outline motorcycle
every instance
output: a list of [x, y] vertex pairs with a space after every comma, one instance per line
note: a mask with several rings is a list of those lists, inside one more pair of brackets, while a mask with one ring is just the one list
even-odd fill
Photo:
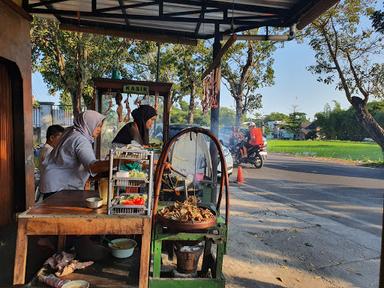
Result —
[[257, 145], [247, 149], [247, 154], [249, 155], [245, 158], [242, 158], [241, 155], [240, 150], [241, 144], [237, 144], [237, 145], [231, 147], [230, 150], [233, 156], [234, 162], [235, 165], [239, 165], [243, 163], [248, 163], [252, 165], [256, 168], [258, 169], [262, 168], [263, 164], [264, 164], [264, 160], [260, 152], [261, 151], [259, 146]]

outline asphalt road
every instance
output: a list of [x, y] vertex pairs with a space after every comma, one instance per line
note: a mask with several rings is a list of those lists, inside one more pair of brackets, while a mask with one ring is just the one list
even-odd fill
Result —
[[380, 236], [381, 232], [384, 186], [384, 169], [364, 167], [332, 161], [325, 161], [303, 158], [299, 158], [278, 154], [269, 154], [264, 167], [260, 169], [245, 167], [244, 174], [246, 180], [241, 189], [255, 193], [271, 200], [292, 206], [299, 210], [319, 216], [328, 218], [341, 223], [347, 226]]

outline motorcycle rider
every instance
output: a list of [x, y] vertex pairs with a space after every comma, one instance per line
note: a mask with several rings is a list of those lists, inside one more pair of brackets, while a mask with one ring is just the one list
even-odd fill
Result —
[[242, 158], [247, 158], [248, 156], [248, 150], [255, 146], [259, 149], [261, 147], [262, 147], [264, 143], [263, 144], [262, 132], [260, 128], [256, 128], [256, 124], [253, 122], [249, 122], [248, 124], [248, 128], [249, 128], [245, 138], [246, 138], [246, 142], [245, 140], [240, 148], [240, 153]]

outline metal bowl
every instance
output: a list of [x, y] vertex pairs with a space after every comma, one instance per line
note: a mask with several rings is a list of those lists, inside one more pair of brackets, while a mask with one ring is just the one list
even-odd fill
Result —
[[82, 280], [72, 280], [63, 285], [62, 288], [89, 288], [90, 286], [89, 282]]
[[[111, 253], [114, 257], [119, 258], [127, 258], [132, 256], [135, 248], [137, 246], [137, 242], [132, 239], [124, 238], [119, 238], [117, 239], [111, 240], [108, 244], [108, 245], [111, 249]], [[127, 246], [127, 248], [124, 247]]]
[[207, 230], [215, 226], [216, 225], [216, 221], [217, 213], [211, 208], [206, 205], [202, 204], [199, 204], [198, 207], [203, 208], [209, 209], [215, 217], [203, 222], [182, 222], [173, 220], [165, 217], [159, 214], [156, 214], [156, 221], [158, 221], [163, 225], [173, 231], [187, 232], [192, 231], [202, 231]]
[[169, 219], [158, 214], [157, 213], [156, 218], [161, 224], [170, 229], [173, 231], [177, 231], [184, 232], [206, 230], [215, 226], [216, 224], [216, 218], [209, 219], [208, 221], [200, 222], [182, 222]]
[[101, 207], [103, 203], [101, 202], [103, 202], [101, 198], [97, 197], [92, 197], [85, 199], [85, 203], [88, 208], [96, 209], [97, 208]]

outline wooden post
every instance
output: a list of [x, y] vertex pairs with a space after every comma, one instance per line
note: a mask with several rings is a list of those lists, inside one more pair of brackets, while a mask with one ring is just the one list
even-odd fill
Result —
[[165, 144], [169, 139], [169, 128], [170, 118], [171, 100], [171, 92], [168, 92], [166, 96], [164, 96], [164, 100], [163, 105], [164, 105], [163, 122], [163, 143]]
[[66, 235], [58, 235], [57, 251], [58, 250], [60, 252], [65, 250], [66, 239]]
[[28, 237], [26, 233], [26, 224], [27, 220], [23, 219], [19, 219], [18, 222], [17, 239], [16, 243], [15, 260], [14, 267], [13, 284], [24, 284], [25, 280], [26, 268], [27, 253], [28, 243]]
[[140, 262], [139, 283], [139, 288], [147, 288], [148, 286], [149, 270], [150, 252], [151, 234], [151, 220], [150, 218], [148, 219], [143, 219], [143, 232], [141, 242], [141, 251]]
[[[219, 129], [219, 121], [220, 99], [220, 85], [221, 79], [220, 75], [220, 70], [221, 58], [214, 70], [215, 84], [215, 93], [217, 103], [217, 107], [212, 107], [211, 112], [210, 119], [211, 123], [210, 125], [211, 131], [218, 139]], [[216, 203], [217, 185], [217, 173], [218, 159], [218, 155], [215, 144], [211, 140], [210, 149], [212, 161], [213, 183], [215, 183], [213, 191], [212, 190], [211, 201], [212, 203]], [[219, 24], [215, 25], [215, 34], [213, 48], [213, 61], [216, 59], [221, 49]]]
[[381, 245], [381, 249], [380, 266], [380, 275], [379, 284], [379, 288], [384, 288], [384, 212], [383, 214], [384, 208], [384, 200], [383, 198], [383, 202], [382, 219], [382, 230]]

